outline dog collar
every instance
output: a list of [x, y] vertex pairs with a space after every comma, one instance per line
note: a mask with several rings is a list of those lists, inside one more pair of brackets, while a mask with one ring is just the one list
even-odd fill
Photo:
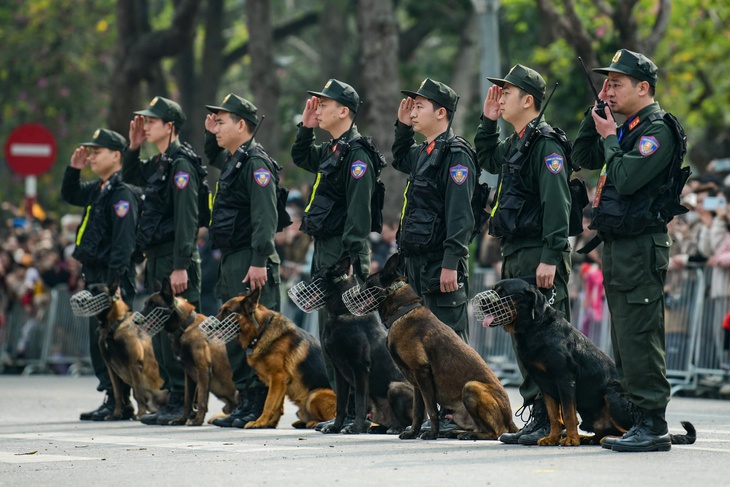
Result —
[[196, 312], [192, 311], [186, 321], [179, 327], [174, 330], [171, 334], [178, 338], [182, 336], [186, 330], [193, 322], [196, 316]]
[[112, 332], [116, 331], [121, 324], [121, 323], [125, 321], [131, 313], [128, 310], [121, 319], [115, 321], [111, 324], [110, 328]]
[[416, 302], [412, 303], [397, 310], [395, 314], [387, 319], [385, 324], [386, 328], [390, 329], [390, 328], [394, 323], [396, 321], [411, 311], [417, 308], [422, 306], [420, 302], [416, 301]]
[[343, 275], [333, 279], [334, 284], [335, 283], [338, 283], [346, 279], [349, 276], [346, 274], [344, 275]]
[[396, 282], [392, 284], [387, 288], [388, 294], [395, 292], [397, 290], [402, 287], [406, 284], [406, 282], [401, 280]]
[[[267, 329], [272, 320], [274, 316], [273, 313], [269, 318], [260, 332], [255, 338], [250, 341], [246, 349], [247, 355], [251, 355], [253, 352], [255, 347]], [[254, 322], [255, 322], [255, 317], [252, 317]]]

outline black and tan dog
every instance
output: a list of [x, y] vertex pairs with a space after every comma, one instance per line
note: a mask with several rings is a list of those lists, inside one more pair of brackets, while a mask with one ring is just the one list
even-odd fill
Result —
[[160, 391], [163, 381], [159, 373], [158, 363], [154, 355], [150, 336], [140, 329], [133, 321], [129, 307], [117, 293], [117, 284], [106, 285], [94, 284], [89, 287], [89, 292], [95, 296], [101, 293], [108, 294], [112, 306], [96, 315], [99, 322], [99, 345], [102, 356], [107, 366], [112, 385], [115, 402], [114, 411], [108, 420], [121, 419], [128, 396], [127, 392], [130, 385], [138, 406], [135, 418], [138, 419], [148, 412], [154, 412], [167, 403], [167, 391]]
[[259, 418], [246, 424], [244, 428], [276, 428], [283, 413], [284, 400], [286, 396], [298, 406], [297, 419], [292, 426], [296, 428], [314, 428], [318, 422], [331, 420], [335, 417], [336, 395], [329, 385], [325, 370], [321, 346], [313, 336], [295, 325], [283, 315], [268, 309], [259, 303], [261, 287], [225, 302], [216, 318], [222, 321], [234, 313], [240, 329], [238, 337], [240, 345], [248, 351], [247, 361], [259, 377], [269, 388], [262, 413]]
[[351, 386], [354, 390], [355, 412], [356, 418], [354, 422], [343, 429], [348, 403], [348, 393], [337, 394], [337, 415], [334, 423], [322, 427], [322, 433], [362, 433], [365, 427], [365, 418], [369, 405], [373, 421], [377, 424], [370, 427], [369, 432], [399, 434], [410, 424], [413, 399], [413, 390], [392, 359], [386, 345], [387, 334], [374, 312], [363, 316], [351, 316], [342, 299], [342, 294], [357, 284], [357, 279], [349, 274], [350, 258], [346, 254], [336, 264], [320, 270], [312, 276], [312, 282], [320, 278], [320, 286], [326, 295], [325, 306], [328, 317], [324, 330], [323, 341], [324, 350], [331, 358], [335, 371], [336, 390], [348, 391]]
[[463, 429], [456, 434], [459, 439], [496, 439], [503, 433], [517, 431], [512, 415], [508, 394], [495, 375], [476, 351], [463, 342], [453, 330], [443, 323], [426, 307], [420, 304], [421, 300], [398, 270], [402, 264], [402, 257], [396, 254], [387, 261], [381, 272], [371, 275], [366, 281], [363, 291], [373, 287], [379, 289], [383, 300], [377, 308], [383, 322], [389, 330], [387, 343], [391, 356], [414, 388], [414, 402], [411, 428], [400, 435], [401, 440], [418, 437], [424, 418], [424, 405], [432, 421], [430, 429], [419, 436], [423, 439], [434, 439], [439, 437], [438, 405], [453, 411], [453, 420]]
[[[184, 369], [185, 381], [184, 412], [180, 418], [174, 420], [169, 424], [185, 424], [195, 426], [202, 425], [208, 409], [208, 400], [210, 391], [224, 403], [223, 413], [228, 414], [235, 408], [237, 391], [232, 379], [232, 370], [224, 346], [209, 344], [198, 326], [207, 317], [196, 312], [192, 304], [183, 298], [174, 296], [169, 279], [164, 278], [161, 289], [146, 300], [142, 314], [146, 316], [156, 308], [164, 308], [170, 317], [165, 323], [165, 330], [171, 335], [173, 352]], [[190, 418], [195, 402], [197, 410], [194, 418]]]
[[[481, 299], [485, 314], [484, 326], [504, 325], [506, 331], [515, 335], [517, 354], [529, 374], [533, 378], [543, 394], [551, 425], [550, 435], [537, 441], [539, 445], [553, 445], [576, 446], [582, 444], [599, 444], [605, 436], [620, 436], [633, 426], [636, 409], [627, 399], [618, 380], [618, 373], [613, 360], [548, 305], [544, 296], [537, 288], [520, 279], [506, 279], [495, 283], [493, 301]], [[696, 436], [695, 429], [690, 422], [681, 422], [688, 435], [671, 435], [672, 443], [694, 443]], [[577, 413], [581, 414], [581, 430], [595, 433], [591, 436], [579, 436]], [[566, 434], [561, 438], [563, 421]]]

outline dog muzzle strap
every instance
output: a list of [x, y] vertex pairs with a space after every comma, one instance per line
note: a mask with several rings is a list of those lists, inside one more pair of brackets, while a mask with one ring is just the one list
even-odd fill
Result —
[[475, 318], [482, 323], [484, 327], [493, 327], [505, 325], [511, 323], [516, 312], [513, 300], [511, 296], [501, 297], [495, 290], [486, 290], [474, 296], [471, 301], [474, 311]]

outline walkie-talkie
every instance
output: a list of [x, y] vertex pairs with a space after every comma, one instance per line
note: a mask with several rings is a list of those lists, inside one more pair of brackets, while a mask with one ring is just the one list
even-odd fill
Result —
[[607, 119], [605, 112], [605, 107], [609, 106], [606, 102], [600, 99], [591, 79], [590, 75], [580, 55], [578, 58], [583, 70], [585, 74], [589, 85], [594, 94], [597, 106], [594, 110], [597, 115], [604, 119]]
[[517, 150], [514, 157], [518, 157], [519, 155], [528, 153], [538, 130], [537, 128], [556, 89], [559, 83], [556, 82], [549, 96], [542, 106], [542, 108], [537, 117], [529, 122], [526, 127]]
[[234, 166], [236, 170], [239, 169], [247, 157], [248, 151], [253, 141], [265, 118], [265, 115], [261, 115], [260, 119], [253, 132], [250, 139], [246, 143], [246, 144], [241, 146], [236, 150], [236, 154], [239, 156], [235, 166]]
[[349, 142], [349, 138], [352, 130], [355, 124], [356, 119], [363, 101], [361, 100], [359, 103], [351, 122], [349, 129], [339, 138], [336, 144], [334, 152], [338, 155], [337, 164], [338, 168], [348, 154], [350, 147]]

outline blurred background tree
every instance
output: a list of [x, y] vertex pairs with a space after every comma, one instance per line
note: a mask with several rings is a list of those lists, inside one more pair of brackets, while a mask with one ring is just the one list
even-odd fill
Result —
[[[45, 124], [58, 137], [58, 159], [51, 172], [39, 178], [39, 201], [49, 214], [57, 216], [69, 210], [59, 199], [60, 179], [73, 148], [103, 125], [126, 135], [132, 112], [144, 107], [155, 94], [179, 100], [189, 117], [181, 135], [202, 153], [204, 104], [217, 103], [230, 91], [251, 99], [267, 119], [257, 137], [284, 167], [285, 185], [294, 186], [311, 184], [311, 176], [291, 165], [289, 153], [308, 90], [320, 90], [328, 78], [336, 77], [354, 85], [365, 102], [357, 121], [362, 133], [373, 136], [388, 160], [401, 89], [415, 89], [426, 76], [448, 83], [462, 96], [454, 124], [456, 132], [472, 139], [479, 119], [484, 95], [479, 87], [482, 76], [504, 75], [515, 62], [530, 65], [544, 74], [548, 83], [561, 82], [547, 113], [547, 119], [573, 136], [592, 97], [576, 59], [579, 54], [589, 67], [607, 65], [616, 50], [623, 47], [647, 53], [661, 68], [656, 99], [684, 123], [690, 138], [690, 161], [700, 173], [712, 158], [730, 156], [730, 66], [723, 57], [730, 46], [730, 4], [723, 0], [505, 0], [499, 1], [499, 34], [502, 65], [498, 72], [479, 73], [479, 32], [474, 4], [485, 0], [131, 0], [17, 0], [0, 3], [0, 144], [15, 126], [29, 121]], [[388, 189], [387, 212], [397, 217], [405, 178], [389, 168], [382, 174]], [[0, 167], [0, 195], [4, 201], [22, 201], [22, 181], [2, 163]], [[599, 89], [602, 78], [595, 75], [594, 84]], [[580, 174], [592, 183], [594, 175]]]

